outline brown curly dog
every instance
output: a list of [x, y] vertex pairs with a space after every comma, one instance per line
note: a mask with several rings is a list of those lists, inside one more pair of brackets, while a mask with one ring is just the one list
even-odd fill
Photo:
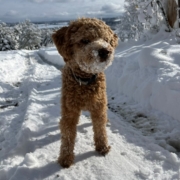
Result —
[[73, 164], [74, 158], [74, 153], [73, 153], [76, 135], [76, 127], [82, 110], [87, 110], [90, 112], [92, 120], [94, 134], [95, 148], [100, 154], [105, 155], [109, 152], [110, 148], [108, 144], [106, 131], [107, 113], [106, 80], [103, 71], [113, 62], [114, 50], [118, 43], [118, 38], [109, 27], [103, 21], [93, 18], [82, 18], [70, 23], [68, 27], [64, 27], [60, 29], [52, 35], [53, 40], [56, 46], [58, 51], [62, 56], [66, 64], [65, 65], [62, 72], [62, 99], [61, 97], [62, 105], [62, 112], [61, 110], [62, 117], [60, 121], [61, 139], [60, 155], [58, 161], [61, 166], [67, 168]]

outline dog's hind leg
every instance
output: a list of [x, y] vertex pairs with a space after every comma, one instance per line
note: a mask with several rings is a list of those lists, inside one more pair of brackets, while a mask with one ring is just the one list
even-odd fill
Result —
[[110, 146], [108, 146], [107, 134], [106, 131], [107, 115], [105, 110], [95, 109], [94, 109], [90, 111], [93, 125], [94, 137], [95, 147], [96, 151], [103, 155], [106, 155], [110, 150]]
[[61, 142], [60, 155], [58, 159], [58, 163], [63, 167], [67, 168], [71, 166], [73, 164], [74, 160], [74, 151], [73, 153], [75, 141], [76, 135], [76, 126], [78, 122], [80, 114], [80, 111], [76, 111], [72, 109], [74, 108], [70, 109], [69, 108], [67, 109], [63, 109], [62, 113], [62, 117], [60, 121], [61, 138]]

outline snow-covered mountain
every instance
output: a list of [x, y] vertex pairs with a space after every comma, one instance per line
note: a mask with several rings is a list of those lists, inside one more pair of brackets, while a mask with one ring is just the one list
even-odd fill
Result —
[[41, 49], [37, 51], [24, 51], [26, 50], [14, 51], [0, 52], [0, 141], [0, 180], [53, 180], [57, 179], [62, 180], [76, 179], [117, 180], [134, 180], [138, 179], [151, 180], [180, 180], [180, 159], [179, 155], [180, 149], [180, 60], [180, 45], [176, 43], [173, 34], [160, 31], [151, 41], [134, 43], [125, 43], [119, 42], [119, 46], [116, 51], [114, 63], [106, 71], [107, 82], [108, 106], [108, 115], [110, 122], [107, 127], [109, 142], [112, 148], [111, 152], [105, 157], [99, 156], [94, 150], [91, 120], [87, 112], [82, 113], [77, 129], [77, 135], [75, 149], [76, 158], [73, 166], [68, 169], [62, 169], [56, 162], [58, 156], [60, 144], [60, 132], [58, 128], [58, 124], [60, 117], [61, 74], [60, 70], [64, 64], [62, 57], [59, 56], [55, 48]]

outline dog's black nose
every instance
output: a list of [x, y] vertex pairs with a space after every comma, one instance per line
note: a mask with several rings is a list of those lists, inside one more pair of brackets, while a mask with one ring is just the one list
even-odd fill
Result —
[[105, 61], [107, 58], [110, 52], [111, 51], [106, 50], [108, 49], [103, 48], [98, 51], [98, 55], [99, 55], [101, 59]]

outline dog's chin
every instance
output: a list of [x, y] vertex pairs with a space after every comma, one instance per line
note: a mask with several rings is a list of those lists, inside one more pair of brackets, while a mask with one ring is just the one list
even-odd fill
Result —
[[112, 61], [110, 60], [106, 60], [108, 61], [100, 62], [94, 61], [93, 63], [89, 63], [89, 64], [83, 62], [82, 64], [82, 62], [80, 63], [77, 62], [77, 63], [79, 66], [79, 67], [83, 72], [95, 74], [100, 73], [105, 71], [105, 69], [112, 64]]

